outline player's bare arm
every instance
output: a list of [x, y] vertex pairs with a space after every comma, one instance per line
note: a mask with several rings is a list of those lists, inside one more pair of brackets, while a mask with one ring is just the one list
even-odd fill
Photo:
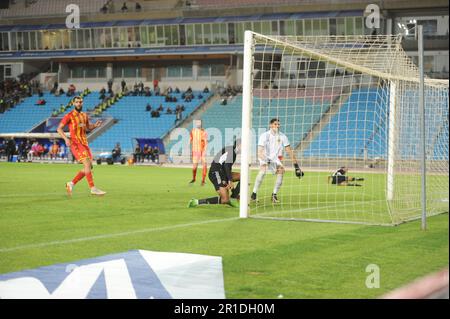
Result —
[[69, 146], [71, 145], [70, 139], [67, 137], [63, 129], [64, 125], [65, 124], [60, 123], [57, 129], [57, 133], [62, 137], [65, 142], [66, 145]]
[[88, 130], [92, 130], [96, 128], [97, 128], [102, 125], [102, 121], [100, 120], [97, 121], [93, 124], [92, 125], [89, 121], [88, 124]]

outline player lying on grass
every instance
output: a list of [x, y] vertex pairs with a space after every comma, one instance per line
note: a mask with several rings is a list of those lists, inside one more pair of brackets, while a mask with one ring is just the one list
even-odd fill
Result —
[[[57, 131], [64, 140], [67, 147], [70, 147], [71, 151], [78, 162], [83, 164], [83, 169], [76, 175], [72, 181], [66, 183], [66, 190], [69, 196], [72, 196], [73, 186], [86, 176], [89, 185], [91, 194], [96, 195], [103, 195], [107, 193], [95, 187], [92, 174], [92, 154], [87, 142], [86, 130], [92, 130], [100, 126], [102, 122], [98, 121], [94, 124], [90, 124], [88, 115], [82, 111], [83, 107], [83, 99], [78, 96], [73, 99], [73, 103], [75, 107], [74, 110], [65, 115], [58, 126]], [[63, 127], [68, 125], [70, 132], [70, 139], [64, 134]]]
[[[210, 167], [208, 177], [213, 184], [218, 196], [202, 199], [191, 199], [188, 204], [188, 207], [195, 207], [199, 205], [210, 204], [220, 204], [229, 205], [233, 207], [239, 207], [238, 203], [234, 201], [239, 199], [240, 191], [240, 174], [232, 171], [232, 167], [236, 160], [237, 155], [240, 151], [241, 145], [239, 139], [234, 142], [233, 146], [226, 146], [216, 155]], [[238, 182], [236, 186], [234, 186], [234, 182]], [[231, 197], [229, 192], [231, 189]]]
[[346, 175], [349, 169], [345, 167], [341, 167], [331, 175], [328, 178], [329, 183], [331, 179], [331, 184], [341, 186], [363, 186], [360, 184], [354, 183], [350, 183], [348, 182], [359, 181], [364, 181], [364, 178], [359, 178], [355, 177], [347, 176]]

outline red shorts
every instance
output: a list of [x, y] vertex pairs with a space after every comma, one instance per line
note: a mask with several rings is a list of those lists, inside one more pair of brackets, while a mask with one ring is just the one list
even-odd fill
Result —
[[193, 151], [192, 154], [192, 158], [193, 164], [198, 164], [199, 162], [204, 163], [206, 163], [206, 156], [205, 151]]
[[90, 148], [86, 145], [85, 145], [78, 143], [72, 143], [70, 147], [71, 150], [74, 156], [78, 162], [81, 162], [88, 158], [89, 159], [92, 161], [93, 159], [92, 154]]

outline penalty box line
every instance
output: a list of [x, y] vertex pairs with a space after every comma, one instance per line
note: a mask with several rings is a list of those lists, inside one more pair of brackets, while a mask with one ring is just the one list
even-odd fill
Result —
[[4, 253], [27, 249], [39, 248], [58, 245], [62, 245], [83, 242], [88, 241], [92, 241], [111, 238], [127, 236], [139, 234], [155, 232], [164, 231], [169, 231], [174, 229], [183, 228], [208, 224], [237, 220], [240, 218], [238, 217], [230, 217], [232, 218], [218, 219], [198, 222], [168, 226], [161, 227], [157, 228], [151, 228], [132, 231], [117, 233], [108, 234], [93, 236], [79, 238], [60, 241], [55, 241], [47, 242], [36, 244], [32, 244], [19, 246], [8, 248], [0, 248], [0, 253]]

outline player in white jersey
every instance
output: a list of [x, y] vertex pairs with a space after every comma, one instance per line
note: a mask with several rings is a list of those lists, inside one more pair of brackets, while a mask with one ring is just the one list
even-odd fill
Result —
[[285, 170], [282, 163], [283, 157], [283, 150], [285, 150], [289, 155], [294, 165], [295, 171], [295, 175], [299, 178], [305, 175], [300, 168], [297, 160], [288, 140], [287, 136], [279, 131], [280, 126], [280, 122], [276, 117], [270, 121], [270, 130], [264, 133], [259, 137], [258, 144], [258, 158], [260, 166], [259, 172], [256, 178], [255, 183], [251, 197], [252, 201], [256, 201], [258, 190], [262, 183], [265, 176], [268, 171], [277, 176], [272, 195], [272, 202], [276, 203], [279, 202], [277, 195], [278, 191], [281, 187]]

